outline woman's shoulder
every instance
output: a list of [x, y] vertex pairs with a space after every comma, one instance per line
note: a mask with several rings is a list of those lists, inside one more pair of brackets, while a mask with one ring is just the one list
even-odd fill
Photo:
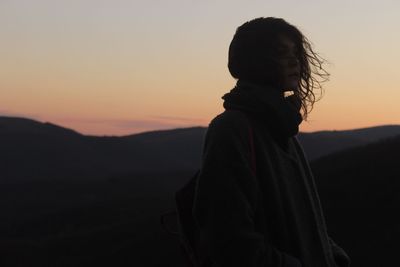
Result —
[[236, 110], [226, 110], [219, 114], [212, 119], [208, 126], [207, 135], [208, 137], [213, 139], [236, 140], [242, 140], [246, 139], [248, 135], [249, 123], [246, 116], [243, 112]]
[[209, 124], [209, 127], [215, 128], [220, 129], [218, 128], [227, 129], [243, 129], [244, 127], [245, 126], [249, 124], [248, 120], [245, 113], [241, 111], [237, 110], [225, 110], [225, 111], [219, 114], [213, 118]]

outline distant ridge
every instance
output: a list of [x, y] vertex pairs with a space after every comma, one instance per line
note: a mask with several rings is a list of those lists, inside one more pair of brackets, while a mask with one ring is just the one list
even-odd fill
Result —
[[184, 127], [168, 129], [156, 130], [148, 131], [132, 134], [120, 136], [119, 137], [125, 138], [143, 136], [156, 136], [162, 134], [170, 135], [174, 135], [176, 133], [182, 132], [182, 133], [190, 131], [202, 130], [206, 129], [206, 127], [198, 126], [195, 126], [191, 127]]
[[384, 125], [382, 126], [377, 126], [357, 129], [336, 131], [320, 131], [308, 133], [301, 133], [297, 136], [303, 145], [310, 160], [313, 160], [340, 150], [363, 145], [383, 139], [395, 136], [400, 134], [400, 125]]
[[0, 183], [10, 183], [31, 181], [72, 179], [76, 180], [107, 179], [111, 177], [136, 173], [193, 170], [198, 168], [199, 164], [202, 142], [206, 129], [200, 127], [182, 128], [149, 132], [119, 137], [115, 136], [95, 136], [83, 135], [72, 130], [49, 123], [43, 123], [30, 119], [14, 117], [0, 117], [0, 145], [2, 152], [0, 156], [0, 164], [4, 165], [0, 169]]
[[[131, 173], [139, 173], [195, 170], [200, 167], [202, 150], [207, 127], [199, 127], [177, 128], [176, 129], [152, 131], [123, 136], [94, 136], [84, 135], [77, 132], [48, 122], [44, 123], [30, 119], [15, 117], [0, 117], [0, 145], [2, 152], [0, 156], [0, 164], [4, 164], [0, 171], [0, 182], [13, 182], [34, 181], [42, 179], [106, 179], [123, 175], [129, 177]], [[310, 133], [300, 133], [298, 137], [302, 144], [308, 157], [313, 160], [331, 153], [363, 145], [400, 134], [400, 126], [390, 125], [343, 131], [326, 131]]]
[[[398, 260], [398, 242], [400, 235], [399, 229], [400, 217], [398, 211], [400, 207], [400, 170], [399, 165], [400, 135], [362, 146], [355, 147], [345, 150], [336, 152], [320, 158], [313, 162], [312, 167], [320, 197], [331, 233], [341, 243], [346, 245], [345, 249], [353, 256], [353, 266], [389, 266]], [[360, 242], [360, 240], [371, 240], [374, 242]], [[373, 255], [369, 258], [365, 255]]]
[[43, 123], [32, 119], [20, 117], [16, 117], [0, 116], [0, 133], [24, 133], [57, 134], [61, 134], [82, 135], [76, 131], [47, 122]]

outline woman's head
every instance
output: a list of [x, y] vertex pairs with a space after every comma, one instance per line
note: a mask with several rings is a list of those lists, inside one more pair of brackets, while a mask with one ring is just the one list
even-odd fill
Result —
[[279, 18], [267, 17], [269, 18], [259, 18], [246, 22], [237, 29], [229, 48], [229, 58], [228, 67], [231, 74], [234, 78], [241, 80], [245, 80], [259, 84], [272, 86], [283, 91], [292, 90], [302, 105], [303, 117], [306, 118], [315, 101], [315, 90], [322, 90], [320, 82], [326, 80], [329, 75], [322, 67], [324, 61], [313, 51], [310, 43], [304, 35], [294, 26]]

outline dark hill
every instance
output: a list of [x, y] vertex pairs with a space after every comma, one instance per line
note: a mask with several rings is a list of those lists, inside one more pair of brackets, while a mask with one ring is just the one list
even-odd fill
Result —
[[[72, 179], [77, 180], [86, 179], [105, 179], [123, 176], [129, 178], [133, 173], [166, 172], [171, 171], [194, 170], [198, 168], [200, 164], [202, 146], [207, 128], [197, 127], [148, 132], [118, 137], [114, 136], [89, 136], [49, 123], [43, 123], [24, 118], [0, 117], [0, 146], [2, 150], [0, 157], [0, 171], [1, 183], [49, 180]], [[400, 126], [382, 126], [350, 131], [343, 131], [304, 133], [299, 134], [299, 139], [303, 144], [307, 155], [311, 159], [353, 146], [360, 145], [396, 134], [400, 134]]]
[[302, 144], [310, 160], [313, 160], [337, 151], [366, 144], [390, 137], [400, 135], [400, 126], [396, 125], [388, 125], [386, 126], [380, 126], [350, 130], [336, 131], [323, 131], [308, 133], [301, 133], [298, 137]]
[[321, 158], [313, 163], [312, 166], [321, 198], [322, 205], [325, 207], [327, 220], [330, 230], [352, 255], [354, 259], [354, 266], [387, 266], [397, 262], [398, 241], [400, 237], [400, 217], [399, 213], [400, 207], [400, 170], [399, 166], [400, 136], [332, 154]]
[[206, 128], [197, 127], [150, 132], [122, 137], [98, 136], [86, 136], [71, 130], [48, 123], [43, 123], [28, 119], [20, 118], [0, 117], [0, 145], [2, 153], [0, 155], [0, 183], [16, 183], [29, 181], [71, 179], [73, 180], [102, 179], [138, 173], [190, 170], [196, 169], [199, 164], [203, 136]]
[[132, 173], [166, 172], [169, 171], [194, 170], [199, 167], [203, 139], [206, 129], [199, 127], [187, 128], [159, 131], [150, 132], [134, 135], [118, 137], [86, 137], [86, 142], [90, 143], [91, 147], [95, 148], [97, 154], [103, 156], [105, 160], [104, 164], [115, 176], [128, 175]]
[[[88, 136], [51, 124], [24, 119], [0, 117], [0, 175], [2, 184], [0, 188], [0, 204], [2, 208], [0, 219], [0, 247], [4, 252], [0, 258], [1, 266], [126, 266], [127, 262], [134, 266], [185, 266], [179, 253], [179, 243], [160, 228], [159, 215], [173, 206], [172, 193], [192, 175], [198, 161], [206, 128], [199, 127], [152, 132], [120, 137], [104, 137]], [[341, 151], [322, 157], [312, 163], [330, 234], [350, 255], [353, 262], [351, 266], [396, 266], [397, 258], [400, 219], [398, 215], [400, 199], [399, 164], [400, 136], [375, 143], [370, 142], [396, 134], [398, 127], [388, 126], [341, 132], [306, 133], [309, 143], [303, 140], [307, 153], [313, 145], [324, 152], [340, 147]], [[346, 146], [352, 146], [361, 139], [359, 146], [344, 150]], [[175, 173], [171, 170], [190, 170]], [[41, 181], [33, 184], [26, 181]], [[23, 262], [18, 265], [19, 258]]]
[[1, 183], [18, 182], [47, 179], [54, 180], [84, 176], [89, 179], [98, 176], [104, 168], [98, 163], [102, 160], [93, 152], [93, 148], [85, 141], [85, 137], [77, 132], [48, 123], [41, 123], [31, 120], [20, 118], [8, 118], [0, 117], [0, 145], [2, 153], [0, 153], [0, 162], [1, 166], [0, 171]]
[[58, 126], [54, 124], [47, 122], [43, 123], [30, 119], [26, 118], [14, 117], [10, 117], [0, 116], [0, 134], [38, 134], [53, 135], [76, 136], [82, 135], [73, 130]]

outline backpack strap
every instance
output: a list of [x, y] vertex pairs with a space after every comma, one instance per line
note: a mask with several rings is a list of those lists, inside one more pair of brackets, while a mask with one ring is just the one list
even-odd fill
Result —
[[256, 157], [254, 141], [254, 132], [251, 121], [248, 114], [243, 110], [239, 109], [232, 109], [243, 113], [247, 120], [248, 124], [248, 135], [250, 147], [250, 151], [251, 169], [253, 174], [255, 175], [257, 174], [256, 161]]
[[251, 166], [253, 174], [255, 175], [257, 174], [256, 163], [255, 149], [254, 142], [254, 136], [253, 129], [250, 123], [249, 124], [249, 139], [251, 155]]

